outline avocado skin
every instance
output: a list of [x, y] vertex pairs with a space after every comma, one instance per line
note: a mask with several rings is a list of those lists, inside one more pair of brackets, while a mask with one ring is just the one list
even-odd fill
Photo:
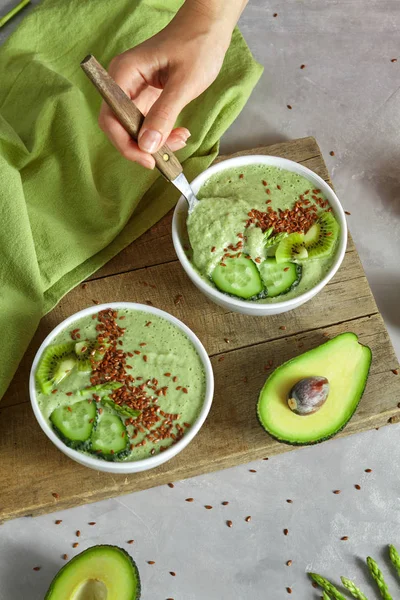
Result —
[[139, 573], [137, 566], [135, 562], [130, 555], [126, 550], [120, 547], [113, 545], [107, 545], [105, 544], [93, 546], [85, 550], [74, 557], [65, 565], [60, 569], [52, 581], [44, 599], [45, 600], [53, 600], [52, 595], [54, 591], [54, 588], [60, 575], [70, 568], [72, 564], [86, 554], [96, 549], [108, 549], [117, 550], [123, 554], [128, 558], [131, 563], [135, 576], [137, 583], [137, 590], [135, 598], [130, 599], [133, 600], [140, 600], [141, 594], [141, 583]]
[[[258, 408], [259, 404], [259, 400], [257, 401], [256, 410], [257, 419], [264, 431], [272, 438], [280, 443], [288, 445], [300, 447], [301, 446], [309, 446], [319, 444], [332, 438], [343, 430], [349, 422], [355, 413], [363, 396], [368, 379], [369, 374], [372, 361], [372, 351], [370, 347], [363, 344], [362, 345], [369, 350], [370, 360], [363, 387], [358, 401], [353, 411], [349, 417], [339, 428], [328, 435], [308, 442], [300, 442], [285, 440], [276, 436], [268, 430], [262, 422], [260, 417]], [[282, 363], [278, 368], [287, 363]], [[346, 334], [338, 334], [342, 336]], [[333, 340], [329, 340], [326, 344]], [[273, 373], [266, 380], [270, 378]]]

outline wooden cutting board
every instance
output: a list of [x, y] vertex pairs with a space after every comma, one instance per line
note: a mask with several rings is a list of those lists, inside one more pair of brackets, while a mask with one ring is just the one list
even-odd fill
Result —
[[[340, 436], [344, 436], [384, 425], [397, 418], [400, 395], [400, 377], [392, 372], [398, 365], [389, 337], [372, 295], [356, 250], [350, 237], [344, 263], [335, 277], [316, 298], [290, 313], [269, 317], [251, 317], [229, 312], [208, 301], [191, 283], [177, 261], [171, 239], [171, 212], [149, 231], [123, 251], [89, 279], [86, 287], [79, 286], [64, 297], [57, 307], [43, 319], [12, 383], [0, 406], [0, 521], [26, 515], [36, 515], [103, 499], [228, 467], [293, 449], [270, 438], [257, 423], [255, 407], [259, 391], [267, 375], [264, 367], [269, 360], [276, 366], [344, 331], [354, 331], [373, 350], [373, 362], [366, 390], [357, 412]], [[103, 302], [122, 301], [149, 302], [183, 320], [201, 339], [211, 357], [216, 387], [213, 405], [207, 421], [193, 442], [179, 455], [163, 466], [144, 473], [120, 476], [97, 472], [79, 465], [66, 457], [52, 445], [37, 424], [29, 403], [28, 386], [29, 368], [36, 350], [47, 333], [64, 318], [93, 303], [93, 299]], [[288, 158], [307, 166], [331, 184], [318, 144], [312, 137], [266, 147], [258, 148], [236, 154], [268, 154]]]

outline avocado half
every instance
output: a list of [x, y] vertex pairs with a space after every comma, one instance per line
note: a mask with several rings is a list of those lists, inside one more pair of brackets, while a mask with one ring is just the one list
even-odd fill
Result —
[[[347, 423], [354, 413], [364, 392], [372, 359], [372, 353], [370, 348], [359, 343], [358, 338], [354, 333], [343, 333], [316, 348], [288, 361], [276, 369], [269, 377], [262, 388], [257, 405], [257, 414], [262, 427], [273, 437], [279, 441], [294, 445], [309, 445], [323, 441], [337, 434]], [[287, 404], [288, 395], [293, 386], [301, 379], [315, 376], [322, 376], [328, 379], [330, 387], [328, 398], [321, 408], [312, 414], [301, 416], [294, 413]]]
[[126, 551], [116, 546], [106, 545], [97, 545], [82, 552], [69, 561], [58, 573], [53, 580], [44, 600], [139, 600], [141, 588], [139, 574], [136, 564]]

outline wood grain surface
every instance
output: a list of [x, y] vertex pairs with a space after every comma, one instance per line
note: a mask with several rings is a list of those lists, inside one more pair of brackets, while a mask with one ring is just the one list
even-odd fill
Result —
[[[343, 265], [333, 279], [317, 297], [290, 313], [268, 317], [252, 317], [226, 311], [207, 300], [191, 283], [177, 261], [170, 236], [172, 214], [168, 213], [163, 219], [91, 277], [85, 286], [74, 288], [42, 321], [10, 387], [0, 406], [0, 521], [26, 515], [35, 515], [99, 500], [224, 468], [293, 449], [270, 438], [258, 424], [255, 409], [258, 394], [268, 373], [266, 366], [271, 359], [274, 367], [344, 331], [354, 331], [373, 350], [373, 362], [366, 390], [357, 412], [340, 436], [382, 426], [399, 413], [397, 405], [400, 399], [400, 377], [391, 372], [398, 365], [390, 340], [366, 279], [356, 250], [350, 237]], [[35, 420], [29, 403], [28, 384], [29, 369], [36, 350], [47, 333], [64, 318], [91, 304], [94, 299], [101, 302], [122, 301], [149, 302], [181, 319], [199, 336], [211, 357], [214, 370], [216, 387], [213, 405], [207, 421], [193, 442], [179, 455], [159, 468], [139, 474], [117, 475], [97, 472], [76, 464], [57, 450], [42, 432]], [[317, 144], [312, 137], [255, 149], [237, 154], [270, 154], [289, 158], [308, 166], [330, 183], [329, 175]]]

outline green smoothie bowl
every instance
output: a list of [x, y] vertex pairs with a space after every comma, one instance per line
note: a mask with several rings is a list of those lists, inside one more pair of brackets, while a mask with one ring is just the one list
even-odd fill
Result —
[[66, 455], [81, 464], [94, 469], [114, 473], [133, 473], [157, 467], [179, 453], [198, 433], [210, 410], [214, 388], [213, 372], [209, 358], [201, 342], [187, 326], [171, 315], [156, 308], [134, 303], [120, 302], [89, 307], [71, 316], [58, 325], [46, 338], [37, 352], [31, 368], [29, 387], [32, 407], [39, 425], [51, 441]]
[[211, 300], [227, 309], [245, 314], [265, 316], [287, 312], [306, 302], [322, 290], [339, 268], [345, 255], [347, 240], [347, 227], [344, 211], [336, 195], [328, 184], [311, 170], [295, 162], [275, 156], [252, 155], [232, 158], [212, 166], [196, 178], [190, 185], [200, 201], [188, 216], [187, 202], [182, 196], [175, 209], [172, 228], [173, 242], [180, 263], [194, 284]]

